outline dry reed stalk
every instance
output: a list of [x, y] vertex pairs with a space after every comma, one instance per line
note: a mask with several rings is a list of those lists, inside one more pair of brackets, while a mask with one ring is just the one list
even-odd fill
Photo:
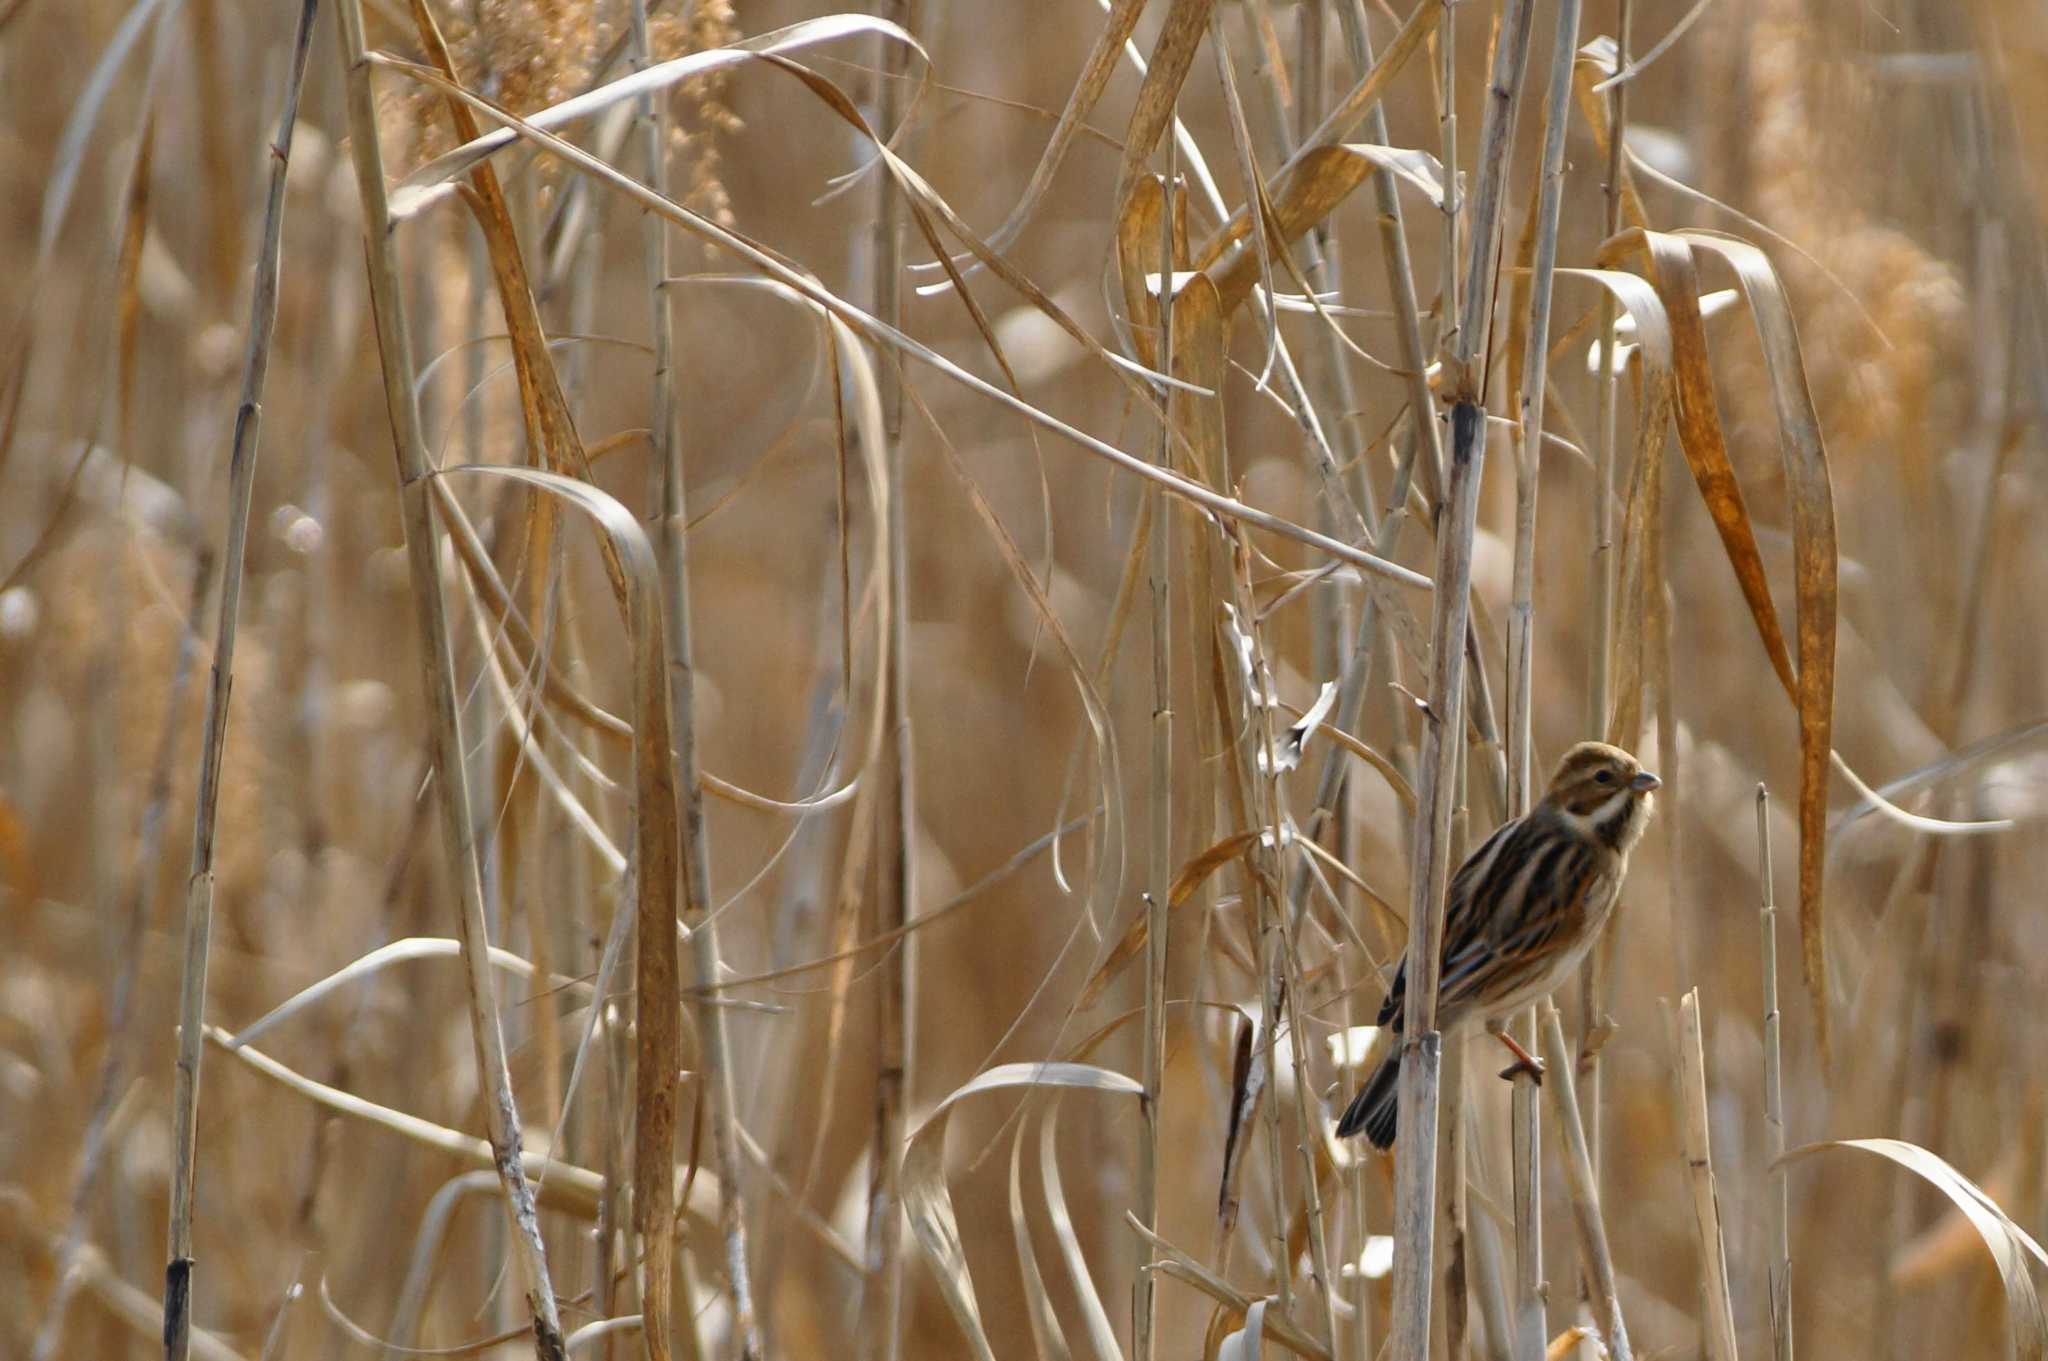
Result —
[[[1594, 593], [1586, 732], [1597, 736], [1606, 734], [1611, 707], [1613, 616], [1618, 563], [1611, 546], [1614, 534], [1614, 473], [1617, 448], [1620, 384], [1613, 358], [1619, 307], [1610, 291], [1601, 290], [1596, 342], [1599, 368], [1595, 383], [1599, 416], [1596, 431], [1591, 560]], [[1612, 238], [1621, 230], [1623, 155], [1627, 122], [1628, 82], [1613, 87], [1609, 95], [1609, 137], [1605, 162], [1603, 240]], [[1625, 67], [1632, 37], [1633, 0], [1621, 0], [1618, 21], [1618, 62]], [[1589, 1125], [1597, 1151], [1597, 1123]], [[1597, 1109], [1596, 1085], [1587, 1088]], [[1589, 1083], [1597, 1083], [1597, 1069], [1588, 1072]]]
[[1443, 1108], [1449, 1113], [1443, 1120], [1442, 1162], [1439, 1171], [1439, 1232], [1444, 1243], [1442, 1282], [1445, 1303], [1444, 1328], [1445, 1354], [1453, 1361], [1469, 1361], [1471, 1354], [1470, 1315], [1471, 1241], [1471, 1126], [1465, 1117], [1469, 1109], [1467, 1074], [1468, 1047], [1465, 1036], [1453, 1036], [1445, 1051], [1442, 1070]]
[[[1614, 614], [1620, 558], [1614, 547], [1614, 477], [1618, 448], [1619, 374], [1613, 361], [1619, 312], [1613, 293], [1602, 288], [1596, 343], [1600, 368], [1595, 385], [1598, 414], [1595, 441], [1591, 561], [1593, 589], [1589, 699], [1586, 732], [1593, 737], [1606, 736], [1612, 705]], [[1619, 924], [1611, 921], [1578, 973], [1582, 1030], [1577, 1055], [1585, 1104], [1582, 1111], [1596, 1181], [1602, 1168], [1602, 1072], [1598, 1053], [1613, 1031], [1611, 968]], [[1625, 138], [1629, 82], [1620, 82], [1609, 90], [1609, 139], [1605, 166], [1603, 239], [1611, 239], [1622, 229]], [[1626, 70], [1632, 41], [1634, 0], [1619, 0], [1617, 27], [1617, 63]], [[1591, 1282], [1581, 1271], [1581, 1300], [1590, 1297]]]
[[1459, 324], [1446, 365], [1447, 391], [1453, 399], [1453, 445], [1443, 513], [1437, 526], [1438, 560], [1432, 642], [1433, 671], [1423, 735], [1407, 956], [1411, 971], [1403, 1026], [1404, 1046], [1400, 1077], [1395, 1225], [1396, 1252], [1391, 1343], [1395, 1361], [1421, 1361], [1429, 1352], [1441, 1038], [1435, 1026], [1454, 792], [1465, 729], [1466, 664], [1471, 634], [1469, 593], [1479, 478], [1484, 459], [1486, 418], [1481, 403], [1484, 333], [1491, 313], [1505, 185], [1533, 15], [1530, 0], [1508, 0], [1485, 111], [1470, 257]]
[[1542, 1051], [1548, 1068], [1545, 1086], [1550, 1093], [1556, 1120], [1564, 1140], [1563, 1161], [1581, 1254], [1593, 1283], [1597, 1317], [1612, 1361], [1632, 1361], [1633, 1352], [1620, 1306], [1616, 1278], [1605, 1228], [1598, 1185], [1593, 1172], [1576, 1090], [1576, 1082], [1558, 1013], [1549, 998], [1540, 1004]]
[[[688, 515], [680, 443], [672, 437], [663, 468], [659, 546], [664, 580], [662, 629], [669, 643], [667, 704], [674, 718], [673, 781], [680, 794], [683, 908], [682, 919], [690, 947], [698, 1032], [700, 1098], [708, 1104], [713, 1166], [721, 1181], [720, 1227], [724, 1242], [725, 1268], [734, 1312], [732, 1332], [743, 1361], [764, 1355], [751, 1285], [744, 1203], [739, 1181], [738, 1116], [724, 1006], [711, 990], [721, 981], [704, 812], [704, 782], [697, 749], [694, 652], [688, 545]], [[664, 1024], [673, 1025], [674, 1005], [664, 1006]], [[647, 1025], [648, 1003], [641, 998], [641, 1026]]]
[[1459, 222], [1465, 206], [1461, 183], [1456, 100], [1457, 0], [1437, 0], [1442, 9], [1437, 42], [1439, 61], [1435, 74], [1437, 87], [1440, 160], [1444, 173], [1445, 192], [1442, 201], [1442, 244], [1439, 265], [1439, 286], [1432, 351], [1445, 356], [1455, 343], [1457, 319], [1463, 314], [1458, 263], [1463, 257], [1459, 247]]
[[1681, 1150], [1692, 1194], [1698, 1253], [1706, 1355], [1713, 1361], [1738, 1361], [1725, 1249], [1712, 1161], [1698, 991], [1695, 987], [1680, 999], [1678, 1046], [1680, 1065], [1677, 1075], [1682, 1116], [1679, 1127]]
[[[862, 1289], [860, 1343], [862, 1355], [893, 1361], [900, 1355], [903, 1327], [903, 1159], [908, 1129], [907, 1106], [915, 1059], [917, 941], [906, 934], [892, 968], [884, 968], [876, 996], [876, 1073], [866, 1228], [867, 1275]], [[892, 362], [880, 364], [876, 373], [889, 500], [887, 524], [874, 527], [887, 537], [889, 568], [883, 722], [889, 735], [888, 786], [894, 793], [887, 815], [877, 820], [879, 882], [875, 906], [882, 931], [907, 931], [916, 918], [917, 835], [910, 677], [908, 572], [909, 556], [901, 368]], [[903, 196], [893, 176], [876, 176], [875, 216], [869, 241], [873, 316], [899, 331], [903, 320]], [[874, 126], [879, 138], [896, 137], [904, 122], [907, 54], [904, 44], [878, 39], [881, 66]], [[915, 0], [882, 0], [877, 9], [906, 32], [914, 32]]]
[[1794, 1335], [1791, 1287], [1788, 1174], [1784, 1162], [1786, 1140], [1783, 1102], [1780, 1029], [1781, 1022], [1777, 986], [1776, 921], [1767, 788], [1759, 783], [1756, 793], [1763, 1014], [1765, 1151], [1769, 1160], [1767, 1285], [1775, 1361], [1793, 1361]]
[[250, 511], [253, 498], [263, 398], [276, 320], [284, 209], [290, 150], [318, 0], [302, 0], [279, 121], [269, 148], [272, 158], [262, 243], [256, 265], [241, 396], [237, 410], [230, 464], [228, 525], [198, 784], [184, 933], [183, 976], [180, 993], [173, 1123], [174, 1146], [163, 1313], [163, 1338], [167, 1361], [186, 1361], [192, 1338], [193, 1225], [204, 1009], [214, 902], [214, 856], [220, 786]]
[[1407, 955], [1413, 969], [1406, 997], [1398, 1102], [1397, 1144], [1404, 1150], [1397, 1162], [1391, 1343], [1394, 1361], [1425, 1361], [1429, 1347], [1433, 1267], [1439, 1074], [1442, 1044], [1435, 1022], [1457, 758], [1462, 748], [1465, 650], [1461, 645], [1469, 620], [1468, 602], [1481, 461], [1483, 418], [1477, 406], [1467, 401], [1454, 408], [1454, 445], [1447, 486], [1449, 500], [1439, 526], [1433, 640], [1433, 674], [1419, 770]]
[[[1144, 1087], [1137, 1164], [1137, 1218], [1147, 1232], [1139, 1240], [1139, 1261], [1133, 1284], [1132, 1346], [1137, 1361], [1152, 1361], [1155, 1355], [1157, 1234], [1160, 1104], [1163, 1092], [1169, 903], [1175, 871], [1172, 842], [1172, 572], [1175, 519], [1161, 490], [1149, 495], [1151, 523], [1147, 585], [1151, 617], [1152, 704], [1149, 754], [1148, 887], [1145, 897], [1147, 930], [1144, 987], [1144, 1023], [1140, 1080]], [[1160, 368], [1170, 374], [1175, 363], [1173, 323], [1176, 207], [1184, 203], [1179, 174], [1179, 142], [1170, 136], [1166, 140], [1166, 168], [1161, 183], [1160, 252], [1162, 285], [1158, 297]], [[1176, 391], [1163, 385], [1160, 392], [1166, 409], [1155, 456], [1161, 468], [1172, 468]], [[1197, 584], [1191, 579], [1184, 588], [1193, 596]], [[1178, 119], [1177, 98], [1172, 117]]]
[[[1542, 1131], [1537, 1088], [1531, 1076], [1518, 1071], [1514, 1076], [1510, 1110], [1512, 1197], [1515, 1263], [1510, 1352], [1516, 1361], [1534, 1361], [1543, 1355], [1548, 1341], [1546, 1285], [1543, 1262], [1542, 1223]], [[1519, 1037], [1526, 1047], [1534, 1048], [1538, 1042], [1533, 1009], [1513, 1021], [1516, 1031], [1527, 1025], [1529, 1034]]]
[[[1540, 482], [1550, 323], [1573, 67], [1579, 23], [1579, 0], [1560, 0], [1545, 107], [1545, 131], [1540, 168], [1525, 353], [1521, 361], [1522, 391], [1510, 395], [1518, 404], [1520, 439], [1517, 462], [1514, 558], [1507, 650], [1508, 725], [1506, 761], [1509, 817], [1523, 817], [1530, 808], [1533, 753], [1534, 572], [1537, 496]], [[1512, 1105], [1514, 1202], [1517, 1241], [1515, 1353], [1519, 1358], [1535, 1358], [1547, 1344], [1541, 1234], [1541, 1115], [1533, 1072], [1516, 1070]], [[1529, 1010], [1527, 1043], [1539, 1043], [1536, 1009]]]
[[[675, 1159], [678, 1096], [675, 1057], [675, 998], [680, 972], [675, 932], [665, 924], [642, 920], [635, 946], [636, 1038], [638, 1042], [633, 1160], [633, 1221], [640, 1239], [642, 1342], [647, 1361], [668, 1361], [672, 1330], [674, 1211], [670, 1169]], [[649, 426], [666, 582], [664, 631], [679, 659], [686, 634], [676, 630], [678, 605], [687, 612], [687, 578], [682, 545], [671, 540], [677, 507], [669, 498], [670, 485], [680, 483], [673, 363], [673, 323], [666, 283], [670, 273], [667, 224], [642, 212], [643, 284], [648, 294], [654, 358]], [[666, 96], [647, 95], [637, 109], [645, 173], [656, 192], [666, 193], [667, 133]], [[637, 70], [652, 60], [645, 0], [633, 0], [630, 59]], [[668, 666], [670, 720], [690, 732], [691, 695], [677, 679], [687, 674], [686, 664]], [[684, 846], [682, 873], [691, 877], [704, 848]], [[553, 516], [535, 516], [535, 535], [552, 537]], [[731, 1195], [733, 1167], [724, 1162], [717, 1168], [721, 1186]], [[686, 1300], [685, 1324], [694, 1341], [697, 1324]], [[689, 780], [678, 745], [676, 781]], [[699, 1080], [699, 1101], [711, 1100], [706, 1082]], [[642, 875], [660, 871], [643, 864], [637, 867]], [[687, 912], [691, 890], [682, 890]]]
[[440, 536], [428, 497], [430, 470], [415, 393], [415, 372], [389, 209], [359, 0], [338, 0], [335, 6], [353, 160], [362, 208], [373, 312], [382, 360], [382, 378], [400, 479], [403, 522], [432, 718], [429, 739], [442, 834], [456, 879], [470, 1019], [490, 1139], [510, 1215], [516, 1254], [533, 1321], [536, 1355], [548, 1361], [565, 1356], [562, 1332], [529, 1182], [520, 1157], [521, 1136], [489, 965], [480, 868], [471, 839], [471, 805], [446, 608], [439, 586]]

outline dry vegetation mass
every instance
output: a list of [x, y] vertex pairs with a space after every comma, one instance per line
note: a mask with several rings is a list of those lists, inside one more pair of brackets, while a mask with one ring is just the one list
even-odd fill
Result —
[[[2009, 0], [888, 0], [854, 12], [781, 0], [0, 0], [0, 1125], [0, 1356], [805, 1356], [1297, 1359], [2045, 1357], [2048, 981], [2048, 711], [2039, 620], [2048, 372], [2048, 19]], [[1586, 738], [1619, 744], [1664, 781], [1609, 929], [1555, 996], [1510, 1018], [1548, 1075], [1495, 1078], [1500, 1049], [1475, 1028], [1436, 1031], [1433, 968], [1410, 969], [1398, 1025], [1374, 1026], [1397, 960], [1435, 961], [1450, 874]], [[1337, 1117], [1383, 1057], [1400, 1073], [1396, 1153], [1337, 1136]]]

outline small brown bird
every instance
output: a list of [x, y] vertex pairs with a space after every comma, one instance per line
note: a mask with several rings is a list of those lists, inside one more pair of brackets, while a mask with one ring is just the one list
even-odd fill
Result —
[[[1659, 780], [1625, 750], [1599, 742], [1582, 742], [1564, 755], [1543, 798], [1526, 815], [1500, 826], [1459, 868], [1448, 887], [1436, 1021], [1444, 1033], [1477, 1019], [1517, 1057], [1503, 1077], [1525, 1070], [1540, 1080], [1543, 1066], [1505, 1031], [1506, 1018], [1557, 988], [1596, 942], [1619, 896], [1630, 851], [1647, 825]], [[1364, 1131], [1376, 1148], [1391, 1149], [1396, 1137], [1399, 1048], [1388, 1053], [1338, 1122], [1340, 1138]], [[1399, 1035], [1403, 1019], [1408, 962], [1404, 957], [1377, 1020]]]

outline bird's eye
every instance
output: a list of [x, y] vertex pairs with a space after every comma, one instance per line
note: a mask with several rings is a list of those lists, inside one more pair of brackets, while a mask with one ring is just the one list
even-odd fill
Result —
[[1597, 771], [1594, 777], [1596, 783], [1603, 785], [1608, 785], [1612, 783], [1614, 778], [1612, 772], [1605, 769]]

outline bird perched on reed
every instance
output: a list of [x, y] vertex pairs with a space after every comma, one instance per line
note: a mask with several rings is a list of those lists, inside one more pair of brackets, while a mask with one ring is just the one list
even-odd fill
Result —
[[[1524, 1070], [1540, 1081], [1543, 1066], [1504, 1030], [1508, 1016], [1554, 990], [1582, 960], [1600, 935], [1617, 900], [1631, 850], [1648, 823], [1659, 779], [1625, 750], [1600, 742], [1582, 742], [1564, 755], [1542, 799], [1526, 814], [1499, 827], [1460, 867], [1449, 884], [1442, 943], [1437, 1022], [1442, 1033], [1478, 1020], [1516, 1055], [1504, 1078]], [[1338, 1122], [1340, 1138], [1364, 1132], [1376, 1148], [1391, 1149], [1397, 1132], [1399, 1047], [1388, 1052]], [[1409, 962], [1403, 958], [1377, 1022], [1401, 1033]]]

